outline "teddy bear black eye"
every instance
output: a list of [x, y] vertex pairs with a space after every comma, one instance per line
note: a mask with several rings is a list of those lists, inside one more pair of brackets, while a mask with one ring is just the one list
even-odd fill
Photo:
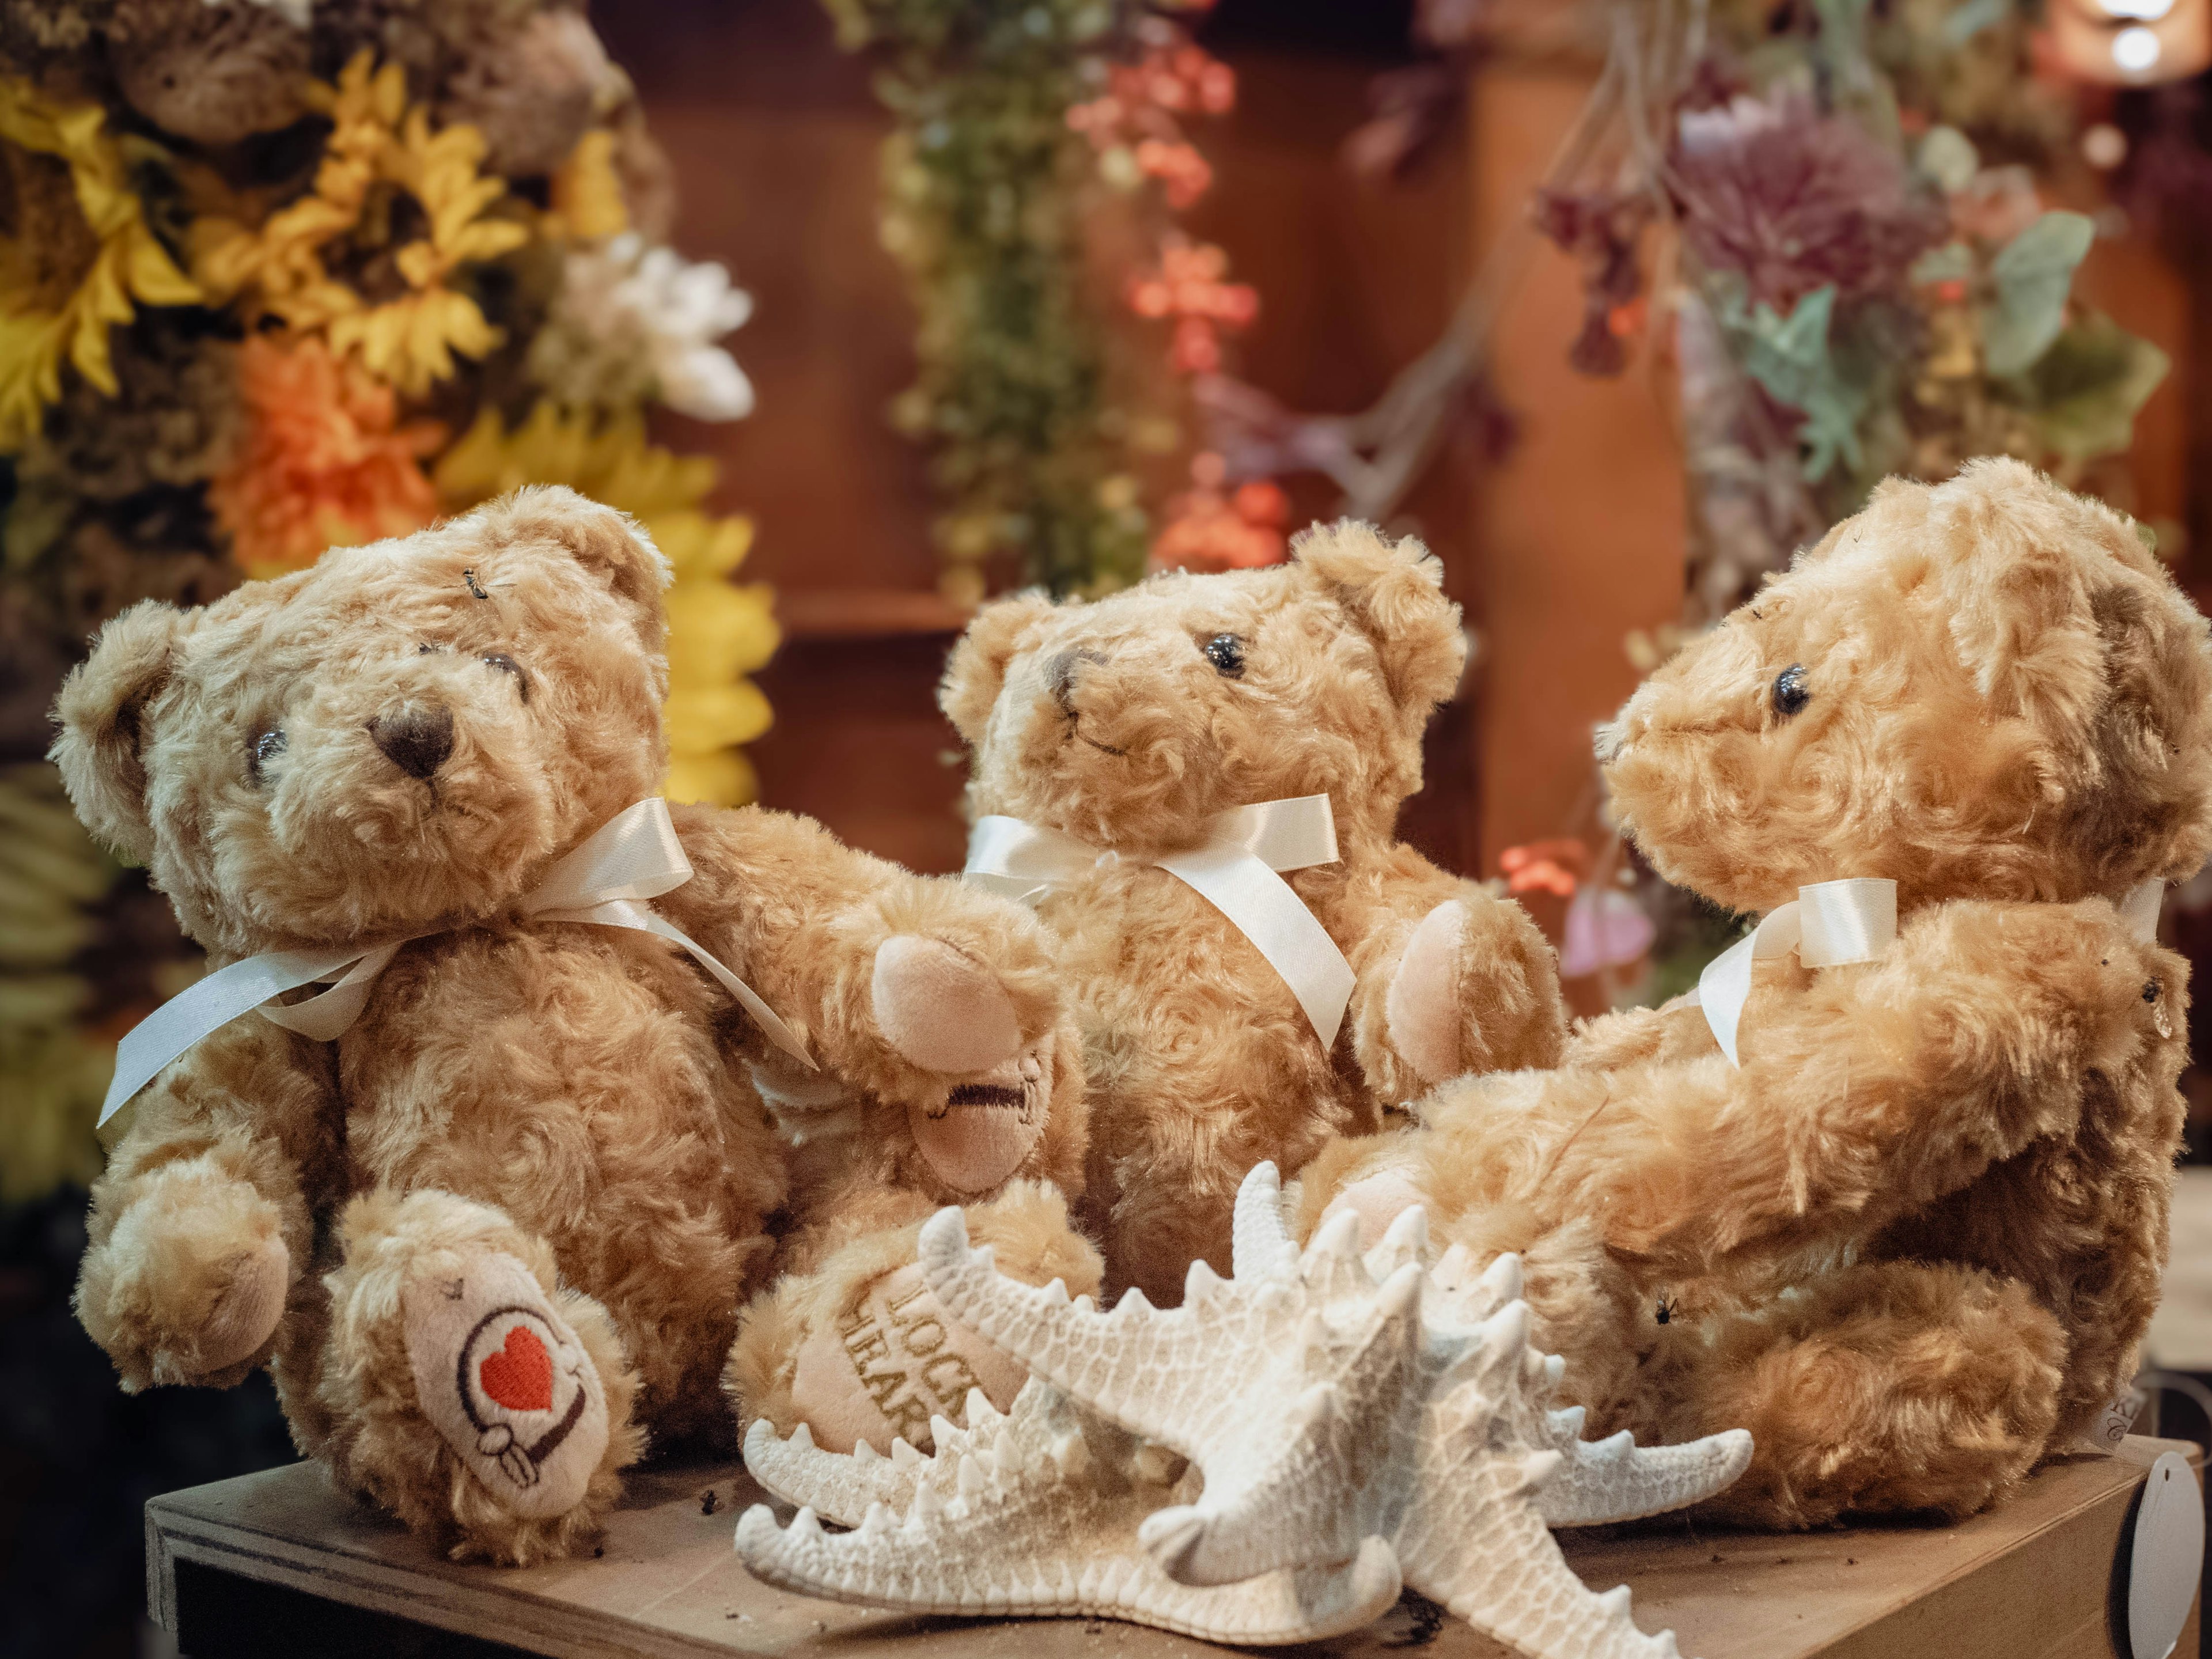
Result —
[[483, 653], [481, 659], [484, 664], [502, 672], [514, 677], [522, 701], [527, 703], [530, 693], [529, 681], [520, 666], [511, 656], [502, 653]]
[[1809, 702], [1810, 694], [1806, 669], [1801, 665], [1791, 665], [1778, 676], [1772, 685], [1771, 702], [1776, 712], [1785, 718], [1795, 715]]
[[258, 786], [263, 780], [264, 769], [270, 761], [284, 751], [287, 746], [287, 740], [283, 730], [272, 728], [261, 733], [253, 742], [249, 753], [249, 772], [252, 781]]
[[1243, 641], [1237, 635], [1224, 633], [1212, 637], [1202, 647], [1204, 654], [1223, 677], [1233, 679], [1242, 678], [1245, 666]]

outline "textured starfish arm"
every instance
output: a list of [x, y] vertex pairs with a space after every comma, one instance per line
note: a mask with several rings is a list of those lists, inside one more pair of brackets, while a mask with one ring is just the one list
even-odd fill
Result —
[[1271, 1644], [1316, 1639], [1370, 1623], [1395, 1601], [1400, 1583], [1394, 1554], [1381, 1538], [1367, 1539], [1350, 1559], [1320, 1567], [1274, 1572], [1224, 1588], [1198, 1589], [1167, 1579], [1137, 1543], [1136, 1528], [1145, 1514], [1172, 1494], [1156, 1455], [1033, 1378], [1005, 1417], [971, 1400], [968, 1429], [939, 1424], [937, 1453], [887, 1475], [881, 1458], [864, 1475], [831, 1467], [841, 1455], [757, 1434], [750, 1440], [783, 1487], [817, 1487], [848, 1503], [863, 1481], [878, 1491], [904, 1484], [910, 1493], [902, 1522], [881, 1499], [869, 1503], [854, 1533], [824, 1534], [812, 1509], [803, 1506], [789, 1529], [779, 1529], [766, 1506], [753, 1506], [738, 1522], [735, 1546], [750, 1571], [771, 1583], [805, 1593], [916, 1612], [1029, 1616], [1114, 1616], [1224, 1643]]
[[[748, 1472], [773, 1496], [795, 1507], [806, 1507], [837, 1525], [857, 1526], [872, 1504], [879, 1503], [902, 1511], [912, 1500], [921, 1467], [927, 1460], [902, 1437], [894, 1441], [890, 1457], [878, 1455], [866, 1440], [860, 1441], [851, 1455], [827, 1451], [815, 1445], [809, 1425], [801, 1422], [788, 1438], [779, 1438], [765, 1419], [757, 1419], [745, 1437], [744, 1455]], [[946, 1443], [939, 1439], [933, 1443], [941, 1449]]]
[[1204, 1419], [1224, 1400], [1219, 1379], [1224, 1354], [1235, 1349], [1206, 1314], [1206, 1285], [1221, 1283], [1197, 1264], [1193, 1268], [1190, 1304], [1178, 1310], [1158, 1310], [1133, 1290], [1106, 1316], [1072, 1303], [1060, 1280], [1038, 1289], [998, 1273], [989, 1250], [969, 1248], [962, 1212], [948, 1207], [924, 1224], [916, 1255], [931, 1288], [951, 1314], [1029, 1369], [1126, 1429], [1190, 1455], [1207, 1426]]
[[1232, 1225], [1232, 1277], [1242, 1282], [1287, 1274], [1295, 1270], [1300, 1252], [1285, 1218], [1279, 1171], [1272, 1162], [1261, 1162], [1247, 1173], [1235, 1200]]
[[1425, 1352], [1419, 1311], [1422, 1270], [1409, 1262], [1364, 1301], [1310, 1307], [1300, 1322], [1297, 1367], [1279, 1369], [1270, 1379], [1256, 1373], [1257, 1356], [1243, 1357], [1247, 1393], [1235, 1422], [1214, 1434], [1194, 1455], [1205, 1484], [1198, 1502], [1155, 1513], [1140, 1528], [1140, 1538], [1167, 1573], [1187, 1584], [1224, 1584], [1273, 1569], [1347, 1557], [1366, 1535], [1389, 1535], [1403, 1504], [1409, 1435], [1426, 1396], [1427, 1375], [1439, 1357]]
[[1479, 1630], [1532, 1659], [1680, 1659], [1672, 1632], [1646, 1636], [1631, 1620], [1627, 1588], [1593, 1595], [1570, 1570], [1525, 1489], [1519, 1491], [1494, 1465], [1475, 1479], [1432, 1484], [1410, 1510], [1395, 1540], [1406, 1582]]
[[[1547, 1409], [1564, 1372], [1564, 1361], [1557, 1355], [1543, 1355], [1541, 1376], [1531, 1375], [1510, 1402], [1517, 1426], [1528, 1444], [1560, 1452], [1561, 1466], [1539, 1493], [1539, 1510], [1549, 1526], [1584, 1526], [1637, 1519], [1704, 1501], [1732, 1484], [1750, 1462], [1753, 1445], [1748, 1431], [1735, 1429], [1680, 1446], [1638, 1447], [1626, 1431], [1596, 1443], [1580, 1439], [1585, 1413], [1580, 1407], [1558, 1411]], [[1475, 1329], [1522, 1294], [1522, 1273], [1517, 1256], [1501, 1255], [1478, 1275], [1464, 1247], [1455, 1243], [1431, 1270], [1435, 1318], [1439, 1325]]]
[[1538, 1493], [1538, 1507], [1544, 1521], [1553, 1527], [1587, 1526], [1638, 1519], [1702, 1502], [1731, 1486], [1748, 1465], [1754, 1449], [1752, 1436], [1744, 1430], [1733, 1430], [1683, 1444], [1639, 1448], [1626, 1431], [1596, 1443], [1578, 1439], [1582, 1412], [1548, 1413], [1556, 1431], [1555, 1444], [1565, 1455], [1560, 1468]]

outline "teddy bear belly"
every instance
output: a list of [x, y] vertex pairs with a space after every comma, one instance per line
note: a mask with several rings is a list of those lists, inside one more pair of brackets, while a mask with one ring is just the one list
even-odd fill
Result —
[[606, 1304], [646, 1385], [640, 1407], [663, 1435], [719, 1425], [723, 1415], [715, 1379], [732, 1334], [734, 1316], [769, 1255], [764, 1220], [783, 1196], [781, 1153], [717, 1035], [714, 993], [657, 942], [580, 927], [459, 939], [428, 959], [395, 963], [365, 1017], [342, 1042], [341, 1072], [349, 1107], [348, 1146], [355, 1187], [438, 1188], [498, 1207], [551, 1244], [564, 1279]]
[[1257, 950], [1205, 900], [1159, 871], [1121, 872], [1041, 907], [1041, 917], [1062, 933], [1062, 957], [1083, 1037], [1091, 1141], [1085, 1214], [1105, 1231], [1114, 1289], [1133, 1282], [1163, 1306], [1179, 1302], [1185, 1269], [1200, 1256], [1226, 1273], [1230, 1217], [1238, 1182], [1255, 1163], [1273, 1159], [1288, 1179], [1334, 1135], [1369, 1133], [1380, 1127], [1372, 1104], [1322, 1046], [1288, 986]]

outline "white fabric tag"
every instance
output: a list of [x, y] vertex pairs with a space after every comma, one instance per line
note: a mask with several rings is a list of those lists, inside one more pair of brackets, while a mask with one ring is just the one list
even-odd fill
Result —
[[[1224, 913], [1287, 983], [1325, 1048], [1334, 1043], [1354, 983], [1353, 973], [1338, 946], [1279, 872], [1335, 862], [1340, 857], [1329, 797], [1323, 793], [1259, 803], [1223, 812], [1208, 820], [1200, 846], [1148, 860], [1189, 885]], [[978, 820], [972, 833], [965, 878], [1024, 902], [1034, 903], [1048, 890], [1120, 855], [1067, 834], [1007, 817], [992, 814]]]
[[2142, 1391], [2130, 1388], [2106, 1404], [2081, 1437], [2079, 1443], [2083, 1449], [2104, 1455], [2116, 1451], [2123, 1440], [2130, 1433], [2146, 1401]]
[[[369, 947], [347, 946], [320, 951], [265, 953], [228, 965], [159, 1007], [122, 1039], [116, 1069], [99, 1118], [101, 1125], [166, 1066], [202, 1038], [257, 1006], [274, 1022], [319, 1041], [334, 1041], [359, 1018], [376, 978], [404, 944], [444, 930], [435, 928]], [[664, 801], [655, 797], [633, 805], [550, 867], [542, 881], [518, 901], [517, 908], [533, 919], [621, 927], [652, 933], [684, 948], [738, 1001], [772, 1042], [812, 1071], [814, 1064], [795, 1032], [742, 980], [701, 945], [641, 902], [680, 886], [693, 876]], [[289, 1006], [270, 1005], [270, 999], [300, 986], [336, 978], [329, 991]]]
[[2155, 939], [2166, 884], [2160, 879], [2154, 878], [2137, 884], [2116, 902], [2122, 918], [2136, 938], [2146, 943]]

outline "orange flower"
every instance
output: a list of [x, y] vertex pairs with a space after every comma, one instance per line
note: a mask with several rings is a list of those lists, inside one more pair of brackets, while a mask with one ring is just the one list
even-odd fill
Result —
[[233, 556], [251, 577], [270, 576], [311, 564], [327, 547], [353, 545], [419, 529], [436, 517], [439, 499], [420, 461], [443, 441], [443, 430], [432, 422], [399, 426], [393, 391], [331, 354], [320, 339], [308, 337], [288, 347], [263, 334], [247, 340], [240, 357], [240, 391], [248, 415], [248, 432], [233, 463], [210, 484], [210, 497], [217, 519], [232, 540]]
[[1193, 488], [1170, 499], [1164, 524], [1150, 553], [1151, 568], [1211, 571], [1254, 568], [1282, 562], [1287, 554], [1282, 527], [1288, 522], [1290, 504], [1281, 488], [1267, 479], [1249, 481], [1224, 494], [1225, 465], [1219, 454], [1200, 451], [1191, 465]]
[[1577, 890], [1580, 875], [1588, 864], [1588, 850], [1580, 841], [1570, 839], [1553, 839], [1508, 848], [1500, 855], [1500, 867], [1508, 878], [1508, 890], [1516, 896], [1543, 890], [1562, 897], [1571, 897]]

